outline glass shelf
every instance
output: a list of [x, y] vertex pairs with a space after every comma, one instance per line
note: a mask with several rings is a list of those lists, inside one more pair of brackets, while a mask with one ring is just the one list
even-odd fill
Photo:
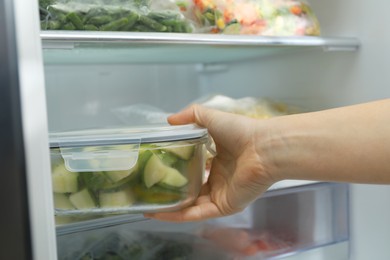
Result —
[[317, 49], [325, 51], [357, 51], [360, 42], [354, 38], [315, 37], [308, 36], [302, 37], [272, 37], [241, 35], [190, 34], [161, 33], [111, 32], [49, 31], [41, 31], [44, 60], [46, 64], [96, 64], [161, 63], [212, 63], [237, 61], [263, 57], [283, 52], [301, 49]]

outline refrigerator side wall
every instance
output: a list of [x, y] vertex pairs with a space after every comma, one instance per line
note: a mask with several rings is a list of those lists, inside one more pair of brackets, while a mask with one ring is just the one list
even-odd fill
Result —
[[0, 74], [0, 142], [0, 162], [2, 166], [2, 171], [0, 177], [0, 182], [2, 186], [0, 192], [1, 202], [3, 213], [0, 218], [1, 223], [0, 242], [2, 246], [0, 253], [0, 259], [13, 259], [18, 260], [27, 259], [32, 257], [32, 249], [30, 236], [31, 232], [31, 226], [29, 221], [25, 160], [21, 118], [19, 90], [17, 52], [15, 45], [14, 22], [12, 1], [0, 1], [0, 39], [0, 59], [1, 63]]

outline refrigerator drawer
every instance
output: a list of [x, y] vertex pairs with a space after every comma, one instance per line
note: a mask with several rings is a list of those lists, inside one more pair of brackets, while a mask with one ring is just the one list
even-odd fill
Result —
[[244, 211], [234, 215], [202, 222], [186, 223], [168, 223], [145, 219], [136, 219], [131, 223], [103, 227], [87, 231], [57, 234], [59, 259], [104, 259], [105, 255], [109, 253], [116, 256], [120, 259], [125, 259], [132, 253], [132, 259], [157, 259], [162, 256], [166, 257], [184, 259], [246, 259], [273, 259], [286, 258], [310, 251], [323, 252], [317, 248], [327, 248], [327, 251], [332, 250], [332, 245], [342, 244], [344, 249], [337, 251], [339, 259], [347, 259], [349, 250], [348, 185], [335, 183], [317, 183], [296, 187], [276, 190], [268, 192], [263, 198], [257, 200]]

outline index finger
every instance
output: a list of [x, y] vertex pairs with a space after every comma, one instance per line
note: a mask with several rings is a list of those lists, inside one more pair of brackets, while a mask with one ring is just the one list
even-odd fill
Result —
[[208, 128], [212, 119], [213, 115], [216, 111], [204, 107], [199, 105], [190, 105], [192, 106], [188, 107], [182, 111], [179, 112], [168, 117], [168, 122], [173, 125], [179, 125], [186, 124], [195, 123], [200, 126]]

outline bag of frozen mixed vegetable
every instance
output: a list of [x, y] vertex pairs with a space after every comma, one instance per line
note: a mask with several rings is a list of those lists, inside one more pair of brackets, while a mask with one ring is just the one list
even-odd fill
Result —
[[191, 21], [186, 19], [175, 2], [168, 0], [39, 0], [41, 27], [44, 30], [75, 30], [98, 31], [122, 31], [145, 32], [170, 32], [185, 33], [192, 32], [193, 28]]
[[187, 17], [196, 21], [199, 32], [230, 34], [244, 34], [270, 36], [301, 36], [305, 35], [316, 36], [320, 35], [320, 26], [316, 16], [311, 9], [308, 3], [304, 0], [176, 0], [181, 9]]

